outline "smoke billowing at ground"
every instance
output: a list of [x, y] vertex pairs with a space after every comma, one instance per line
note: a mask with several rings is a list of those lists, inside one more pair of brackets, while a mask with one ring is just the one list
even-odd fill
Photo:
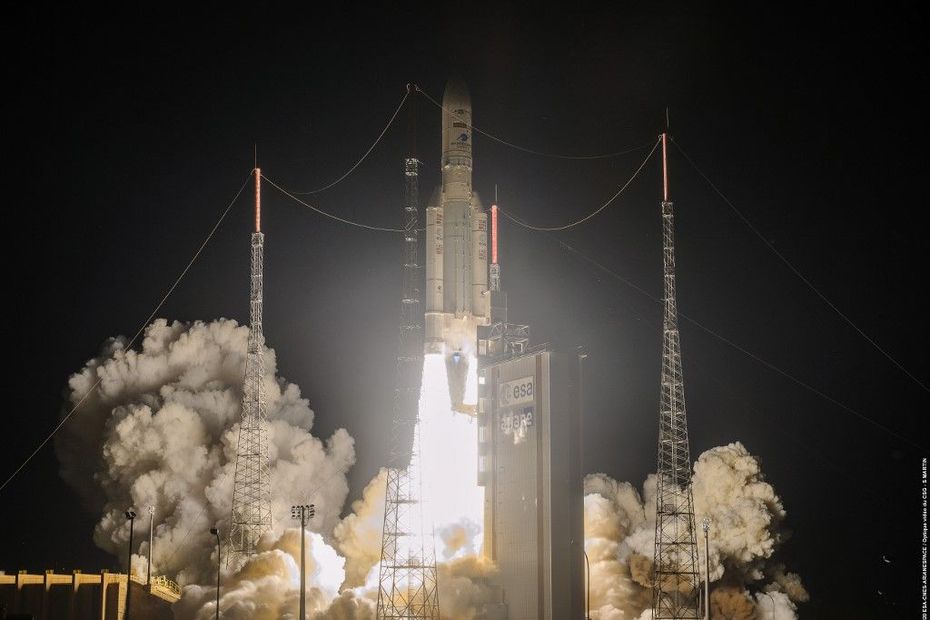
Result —
[[[140, 351], [127, 350], [122, 337], [106, 342], [100, 354], [70, 379], [70, 403], [77, 403], [101, 379], [82, 405], [79, 424], [67, 425], [55, 440], [63, 477], [79, 492], [89, 510], [100, 515], [93, 537], [99, 547], [121, 558], [130, 537], [124, 511], [132, 505], [138, 511], [136, 539], [143, 540], [134, 559], [134, 572], [146, 574], [148, 505], [156, 505], [153, 571], [181, 583], [185, 593], [174, 611], [179, 619], [202, 620], [214, 617], [215, 541], [208, 531], [213, 524], [228, 532], [248, 329], [228, 320], [188, 323], [157, 321], [148, 327]], [[370, 482], [345, 518], [340, 518], [348, 493], [346, 474], [355, 461], [353, 438], [341, 428], [325, 441], [311, 435], [314, 414], [296, 386], [276, 376], [275, 354], [269, 349], [265, 355], [274, 528], [261, 541], [258, 553], [238, 570], [224, 573], [220, 604], [224, 619], [296, 618], [299, 590], [300, 532], [290, 526], [289, 505], [311, 501], [317, 508], [306, 535], [308, 612], [315, 619], [374, 618], [385, 492], [384, 471]], [[772, 559], [786, 535], [782, 527], [786, 511], [771, 485], [765, 481], [757, 461], [739, 442], [705, 451], [694, 466], [695, 514], [710, 518], [711, 617], [752, 618], [762, 610], [780, 620], [796, 618], [796, 605], [808, 596], [799, 578]], [[430, 505], [436, 524], [441, 604], [444, 618], [470, 620], [493, 598], [495, 567], [481, 556], [480, 488], [475, 485], [475, 427], [467, 417], [452, 413], [442, 357], [426, 356], [421, 408], [425, 471]], [[591, 616], [603, 620], [649, 617], [655, 518], [655, 478], [650, 476], [641, 489], [596, 473], [585, 478], [585, 547], [591, 560]]]
[[[79, 493], [89, 509], [101, 515], [93, 535], [98, 547], [115, 554], [125, 549], [129, 533], [124, 511], [132, 505], [140, 513], [135, 525], [141, 531], [148, 526], [145, 506], [157, 506], [153, 572], [174, 577], [181, 585], [209, 582], [215, 566], [214, 541], [208, 531], [214, 524], [228, 532], [248, 329], [230, 320], [188, 324], [158, 320], [147, 328], [140, 352], [125, 349], [125, 339], [117, 338], [106, 343], [100, 355], [70, 379], [70, 402], [77, 403], [100, 377], [100, 385], [86, 399], [80, 411], [80, 424], [67, 425], [55, 440], [63, 476]], [[311, 529], [331, 533], [338, 522], [348, 491], [346, 473], [355, 461], [354, 440], [343, 428], [324, 441], [310, 434], [315, 416], [297, 386], [277, 377], [274, 351], [267, 350], [265, 383], [270, 431], [269, 441], [275, 539], [285, 532], [291, 503], [312, 502], [317, 506]], [[149, 553], [147, 540], [139, 550], [142, 555]]]
[[[704, 556], [700, 519], [709, 518], [709, 564], [711, 587], [711, 614], [713, 618], [754, 618], [757, 605], [773, 605], [778, 619], [796, 618], [796, 603], [807, 601], [808, 595], [797, 575], [786, 572], [784, 567], [771, 558], [788, 534], [781, 528], [786, 512], [772, 486], [765, 482], [758, 461], [738, 442], [708, 450], [701, 455], [694, 467], [693, 486], [695, 513], [698, 519], [699, 559], [703, 568]], [[651, 606], [652, 587], [651, 574], [655, 540], [655, 474], [648, 477], [641, 491], [626, 482], [617, 482], [601, 474], [587, 476], [585, 483], [585, 546], [591, 562], [591, 607], [593, 616], [602, 619], [637, 618]]]

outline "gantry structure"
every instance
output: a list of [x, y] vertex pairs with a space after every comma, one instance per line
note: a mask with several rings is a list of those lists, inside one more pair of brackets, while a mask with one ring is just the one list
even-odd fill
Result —
[[261, 230], [261, 171], [257, 166], [254, 170], [255, 184], [255, 229], [251, 236], [250, 316], [241, 417], [237, 449], [233, 494], [231, 526], [227, 544], [227, 566], [235, 568], [255, 552], [259, 537], [272, 528], [268, 431], [264, 385], [264, 340], [262, 324], [263, 306], [263, 258], [264, 236]]
[[661, 135], [663, 158], [663, 199], [661, 203], [661, 214], [663, 230], [664, 304], [660, 409], [659, 424], [653, 595], [653, 619], [699, 619], [698, 562], [691, 478], [691, 465], [677, 312], [673, 205], [668, 194], [667, 133]]
[[439, 620], [438, 581], [433, 526], [423, 506], [423, 484], [418, 407], [421, 388], [423, 357], [423, 319], [420, 283], [422, 275], [418, 261], [418, 178], [420, 162], [411, 153], [405, 160], [405, 180], [403, 276], [399, 347], [397, 359], [392, 446], [387, 477], [376, 618], [380, 620]]

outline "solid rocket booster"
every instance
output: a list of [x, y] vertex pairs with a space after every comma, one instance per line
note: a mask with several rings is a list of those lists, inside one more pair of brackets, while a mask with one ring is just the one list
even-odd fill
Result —
[[450, 393], [454, 407], [458, 411], [473, 413], [475, 403], [464, 402], [464, 385], [470, 361], [475, 359], [478, 326], [489, 324], [489, 309], [487, 259], [487, 217], [472, 186], [472, 111], [469, 93], [463, 82], [450, 80], [446, 86], [442, 102], [442, 156], [441, 161], [442, 183], [427, 209], [426, 238], [427, 236], [425, 341], [426, 353], [445, 352], [450, 378]]

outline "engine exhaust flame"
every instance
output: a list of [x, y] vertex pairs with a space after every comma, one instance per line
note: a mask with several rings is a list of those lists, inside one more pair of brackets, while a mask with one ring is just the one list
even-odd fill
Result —
[[[426, 517], [433, 521], [437, 538], [437, 554], [440, 559], [446, 560], [479, 553], [482, 530], [483, 490], [477, 485], [477, 426], [473, 417], [454, 411], [449, 394], [447, 369], [443, 353], [425, 355], [424, 361], [420, 408], [420, 424], [422, 459], [424, 509]], [[473, 401], [477, 402], [477, 364], [471, 358], [465, 385], [473, 385]]]

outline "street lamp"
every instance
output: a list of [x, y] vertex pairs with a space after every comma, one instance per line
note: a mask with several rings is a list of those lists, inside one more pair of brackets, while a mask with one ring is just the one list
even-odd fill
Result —
[[216, 612], [215, 619], [219, 620], [220, 585], [220, 565], [221, 543], [220, 536], [218, 528], [214, 527], [210, 529], [210, 533], [216, 537], [217, 545], [217, 577], [216, 600]]
[[148, 555], [147, 578], [147, 585], [151, 588], [153, 544], [153, 535], [155, 506], [151, 504], [148, 509], [150, 516], [150, 523], [149, 542]]
[[133, 543], [133, 538], [134, 520], [137, 514], [131, 508], [125, 512], [125, 517], [129, 520], [130, 524], [127, 576], [127, 583], [126, 600], [124, 620], [129, 620], [130, 616], [131, 582], [131, 563]]
[[586, 611], [585, 620], [591, 620], [590, 613], [590, 565], [588, 555], [582, 546], [582, 549], [586, 564], [586, 589], [587, 587], [586, 596]]
[[[590, 566], [588, 554], [587, 554], [582, 543], [581, 549], [584, 556], [586, 567], [586, 576], [585, 580], [586, 586], [585, 613], [585, 620], [591, 620], [590, 615]], [[569, 544], [574, 545], [577, 544], [575, 540], [571, 539]]]
[[311, 518], [315, 515], [315, 504], [293, 505], [291, 508], [291, 517], [300, 521], [301, 525], [300, 535], [301, 539], [300, 552], [300, 591], [299, 614], [299, 620], [306, 620], [305, 599], [305, 553], [304, 549], [305, 543], [305, 537], [304, 532], [307, 520]]
[[705, 551], [705, 590], [704, 594], [705, 620], [710, 620], [709, 607], [709, 537], [708, 535], [710, 523], [709, 518], [704, 517], [702, 524], [702, 528], [704, 533]]
[[764, 594], [769, 597], [772, 603], [772, 616], [773, 620], [774, 620], [775, 616], [775, 603], [774, 598], [771, 593], [763, 591], [760, 593]]

